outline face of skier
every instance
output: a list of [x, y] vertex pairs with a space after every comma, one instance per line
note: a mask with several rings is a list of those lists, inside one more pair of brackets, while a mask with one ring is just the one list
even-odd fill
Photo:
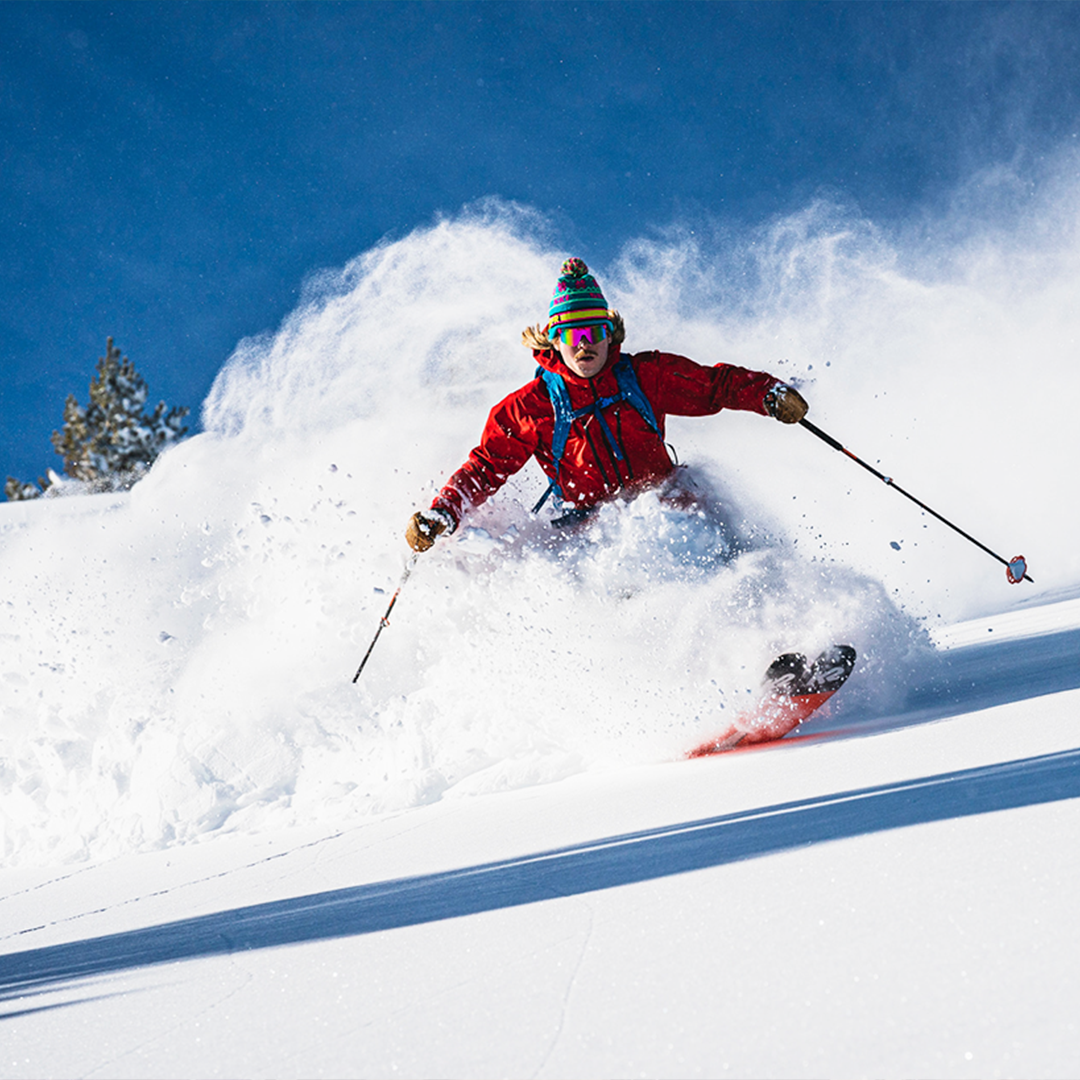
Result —
[[[602, 340], [592, 341], [586, 336], [579, 338], [576, 343], [566, 340], [569, 335], [560, 335], [557, 341], [558, 352], [566, 365], [574, 374], [589, 380], [603, 370], [607, 363], [610, 339], [606, 336]], [[597, 333], [592, 337], [600, 337]]]

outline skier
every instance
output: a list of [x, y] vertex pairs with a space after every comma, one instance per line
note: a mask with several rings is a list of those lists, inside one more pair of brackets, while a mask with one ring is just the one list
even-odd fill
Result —
[[405, 538], [416, 553], [428, 550], [439, 535], [453, 533], [468, 510], [483, 503], [534, 456], [551, 483], [535, 510], [553, 493], [561, 503], [562, 515], [552, 523], [563, 524], [579, 519], [606, 499], [666, 483], [675, 471], [663, 436], [666, 415], [705, 416], [730, 408], [771, 415], [787, 425], [799, 422], [809, 407], [797, 390], [771, 375], [723, 363], [708, 367], [674, 354], [652, 351], [623, 356], [624, 324], [617, 311], [610, 310], [599, 286], [582, 259], [570, 258], [563, 265], [550, 304], [547, 324], [526, 329], [522, 336], [539, 365], [536, 378], [501, 401], [491, 412], [479, 443], [426, 509], [413, 514]]

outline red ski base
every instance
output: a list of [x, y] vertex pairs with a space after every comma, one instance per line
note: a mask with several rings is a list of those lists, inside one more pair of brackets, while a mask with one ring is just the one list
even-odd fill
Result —
[[806, 719], [831, 697], [835, 691], [789, 696], [770, 695], [752, 715], [742, 717], [725, 732], [710, 739], [686, 754], [687, 759], [708, 756], [739, 747], [781, 739]]
[[736, 717], [727, 730], [711, 738], [688, 753], [687, 758], [708, 756], [740, 747], [782, 739], [824, 704], [844, 684], [854, 668], [857, 653], [851, 645], [835, 645], [824, 651], [811, 665], [801, 653], [787, 653], [776, 658], [765, 673], [763, 694], [752, 710]]

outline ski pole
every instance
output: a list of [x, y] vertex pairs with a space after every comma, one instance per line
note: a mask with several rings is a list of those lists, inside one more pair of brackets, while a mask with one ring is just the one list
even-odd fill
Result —
[[353, 684], [357, 682], [369, 658], [382, 631], [389, 623], [389, 616], [404, 585], [408, 579], [416, 563], [419, 554], [414, 552], [408, 561], [399, 583], [380, 622], [375, 634], [352, 680]]
[[1024, 580], [1034, 583], [1033, 579], [1026, 573], [1027, 565], [1023, 556], [1019, 555], [1010, 560], [1005, 559], [898, 485], [892, 478], [885, 475], [854, 454], [835, 439], [804, 418], [798, 422], [816, 436], [834, 449], [841, 452], [920, 507], [998, 561], [1006, 567], [1008, 581], [1014, 584]]

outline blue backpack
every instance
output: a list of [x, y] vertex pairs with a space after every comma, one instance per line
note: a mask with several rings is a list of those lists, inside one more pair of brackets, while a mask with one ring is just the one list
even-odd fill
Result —
[[621, 356], [612, 369], [620, 392], [613, 396], [600, 398], [586, 406], [575, 410], [572, 406], [569, 393], [563, 376], [539, 366], [535, 374], [545, 382], [554, 412], [554, 431], [552, 441], [552, 451], [555, 467], [555, 478], [533, 509], [533, 513], [538, 512], [553, 492], [560, 501], [564, 498], [558, 479], [562, 461], [572, 425], [577, 420], [591, 414], [595, 415], [610, 448], [617, 461], [624, 461], [624, 456], [603, 414], [603, 410], [618, 401], [627, 401], [642, 417], [658, 438], [662, 438], [660, 428], [650, 403], [644, 393], [629, 358]]

